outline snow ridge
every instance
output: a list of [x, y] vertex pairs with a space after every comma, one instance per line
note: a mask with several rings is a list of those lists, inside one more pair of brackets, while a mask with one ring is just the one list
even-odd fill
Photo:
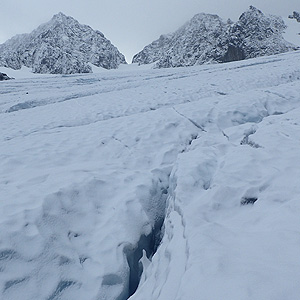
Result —
[[49, 22], [41, 25], [31, 33], [18, 35], [12, 38], [0, 46], [0, 66], [7, 67], [17, 70], [24, 66], [31, 68], [34, 73], [68, 74], [77, 73], [91, 73], [92, 69], [89, 63], [107, 69], [115, 69], [121, 64], [126, 64], [124, 55], [120, 53], [100, 31], [94, 30], [89, 26], [80, 24], [78, 21], [71, 17], [67, 16], [60, 12], [54, 16]]
[[281, 53], [297, 49], [297, 47], [289, 43], [283, 39], [282, 34], [286, 27], [283, 21], [280, 17], [269, 15], [264, 15], [261, 11], [251, 5], [250, 8], [240, 16], [239, 20], [235, 24], [230, 20], [224, 22], [219, 16], [215, 15], [201, 13], [196, 15], [188, 22], [172, 34], [167, 35], [163, 35], [157, 40], [148, 45], [140, 52], [134, 56], [132, 63], [144, 64], [155, 63], [155, 68], [179, 67], [197, 65], [207, 63], [218, 63], [234, 61], [257, 57]]

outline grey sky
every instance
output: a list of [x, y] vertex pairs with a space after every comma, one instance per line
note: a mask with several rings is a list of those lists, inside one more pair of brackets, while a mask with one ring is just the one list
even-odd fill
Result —
[[126, 56], [128, 62], [130, 62], [133, 55], [138, 52], [147, 44], [158, 38], [161, 34], [172, 32], [187, 21], [194, 15], [201, 12], [217, 14], [226, 20], [229, 16], [232, 20], [237, 20], [240, 14], [252, 5], [260, 9], [265, 13], [275, 14], [283, 16], [287, 16], [295, 10], [300, 11], [300, 4], [299, 0], [183, 0], [8, 0], [0, 0], [0, 18], [1, 22], [0, 31], [0, 43], [5, 42], [9, 38], [16, 34], [21, 33], [30, 32], [39, 25], [50, 20], [52, 16], [60, 11], [75, 18], [81, 23], [89, 25], [93, 28], [101, 31]]

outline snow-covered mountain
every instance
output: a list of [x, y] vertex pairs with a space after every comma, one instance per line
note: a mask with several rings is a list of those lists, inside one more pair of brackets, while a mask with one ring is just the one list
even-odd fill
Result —
[[193, 300], [298, 300], [300, 293], [300, 236], [299, 232], [300, 192], [300, 50], [287, 53], [228, 63], [172, 69], [147, 70], [134, 65], [98, 74], [78, 74], [71, 76], [33, 75], [29, 78], [10, 80], [0, 82], [0, 300], [126, 300]]
[[68, 74], [75, 73], [88, 73], [93, 71], [90, 64], [107, 69], [113, 69], [126, 62], [124, 57], [118, 50], [100, 31], [95, 31], [89, 26], [80, 24], [77, 20], [62, 13], [58, 13], [47, 23], [41, 25], [30, 34], [24, 34], [15, 36], [0, 46], [0, 66], [15, 69], [19, 69], [23, 66], [31, 68], [34, 73]]
[[198, 64], [215, 60], [215, 57], [220, 57], [225, 54], [224, 45], [224, 38], [226, 35], [227, 26], [217, 15], [211, 15], [202, 13], [193, 17], [192, 20], [187, 23], [173, 34], [163, 35], [156, 41], [145, 47], [144, 50], [134, 56], [133, 63], [146, 64], [156, 62], [158, 67], [167, 67], [186, 66]]
[[297, 49], [297, 47], [284, 40], [282, 33], [286, 27], [283, 21], [280, 17], [269, 15], [265, 15], [259, 10], [252, 6], [248, 10], [241, 15], [238, 21], [234, 24], [230, 19], [226, 22], [216, 15], [204, 14], [203, 13], [196, 15], [186, 24], [172, 34], [162, 36], [157, 40], [147, 46], [140, 52], [134, 56], [133, 63], [143, 64], [147, 64], [156, 62], [155, 67], [159, 68], [187, 66], [216, 62], [226, 62], [247, 59], [262, 56], [281, 53]]

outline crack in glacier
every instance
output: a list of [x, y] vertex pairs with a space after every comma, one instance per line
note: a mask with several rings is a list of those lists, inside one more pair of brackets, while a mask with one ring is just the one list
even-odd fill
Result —
[[[150, 195], [152, 199], [148, 199], [144, 204], [144, 209], [149, 218], [151, 224], [152, 222], [151, 231], [149, 234], [142, 234], [136, 244], [126, 244], [123, 249], [123, 252], [128, 265], [129, 271], [127, 280], [127, 284], [125, 284], [123, 290], [117, 299], [120, 300], [125, 300], [131, 297], [136, 291], [140, 283], [143, 272], [145, 271], [142, 260], [144, 256], [150, 263], [153, 256], [156, 252], [160, 244], [163, 237], [163, 226], [166, 214], [166, 210], [167, 200], [169, 196], [169, 191], [168, 181], [170, 174], [169, 168], [166, 170], [156, 170], [164, 179], [160, 178], [153, 180], [153, 185], [150, 191]], [[102, 283], [114, 283], [117, 279], [116, 274], [110, 274], [105, 277]], [[156, 203], [156, 207], [147, 207], [147, 203], [152, 205]]]
[[172, 107], [172, 108], [177, 114], [186, 119], [199, 129], [204, 132], [207, 132], [203, 127], [191, 119], [187, 117], [181, 113], [177, 111], [175, 107]]

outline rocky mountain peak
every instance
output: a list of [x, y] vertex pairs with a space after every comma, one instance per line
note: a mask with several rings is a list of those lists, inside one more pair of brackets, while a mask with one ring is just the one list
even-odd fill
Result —
[[189, 21], [185, 24], [190, 24], [192, 26], [196, 26], [200, 25], [200, 26], [204, 24], [202, 23], [209, 22], [217, 21], [217, 23], [220, 19], [221, 18], [217, 15], [213, 14], [202, 13], [198, 13]]
[[262, 16], [264, 15], [262, 11], [251, 5], [250, 5], [248, 10], [241, 14], [241, 15], [239, 19], [244, 18], [242, 17], [249, 15], [247, 16], [251, 15]]
[[290, 20], [291, 19], [294, 19], [298, 22], [300, 22], [300, 13], [296, 11], [294, 11], [292, 15], [289, 15]]
[[297, 49], [298, 48], [283, 40], [282, 33], [286, 27], [281, 17], [265, 15], [262, 11], [250, 5], [249, 9], [242, 14], [237, 22], [233, 23], [230, 19], [226, 23], [217, 15], [201, 13], [196, 15], [188, 22], [172, 34], [167, 35], [167, 38], [161, 38], [147, 46], [140, 52], [134, 56], [133, 62], [141, 64], [150, 63], [155, 63], [156, 68], [188, 66], [207, 63], [218, 62], [226, 62], [245, 59], [259, 56], [275, 54]]
[[237, 25], [241, 25], [245, 27], [246, 30], [250, 31], [254, 30], [259, 31], [266, 29], [265, 27], [269, 27], [269, 29], [274, 29], [281, 32], [286, 28], [286, 26], [283, 21], [281, 17], [276, 16], [272, 15], [266, 15], [261, 11], [253, 6], [250, 6], [250, 8], [240, 16]]
[[116, 68], [121, 64], [126, 64], [124, 55], [120, 53], [116, 47], [99, 31], [93, 30], [90, 26], [81, 24], [75, 19], [60, 12], [52, 17], [50, 21], [41, 25], [30, 34], [18, 35], [0, 46], [1, 55], [0, 60], [0, 66], [19, 69], [23, 66], [29, 67], [36, 73], [51, 73], [58, 74], [87, 73], [92, 72], [91, 65], [108, 69], [112, 69]]
[[52, 17], [52, 20], [57, 20], [62, 21], [70, 19], [75, 20], [71, 17], [69, 17], [64, 14], [65, 13], [60, 12], [56, 14]]
[[186, 34], [193, 34], [197, 31], [199, 33], [199, 37], [206, 32], [211, 31], [217, 31], [226, 26], [225, 25], [225, 24], [221, 18], [217, 15], [202, 13], [195, 15], [192, 19], [183, 26], [181, 31], [184, 31], [188, 33]]
[[42, 26], [44, 25], [51, 26], [55, 26], [59, 25], [62, 26], [62, 25], [72, 28], [70, 27], [77, 26], [88, 26], [86, 25], [81, 25], [77, 20], [70, 16], [68, 16], [64, 14], [61, 12], [57, 13], [59, 14], [55, 14], [49, 22], [45, 24], [42, 24]]
[[220, 37], [225, 34], [227, 29], [226, 25], [219, 16], [209, 14], [201, 13], [196, 15], [189, 21], [172, 34], [162, 36], [156, 41], [147, 46], [139, 53], [134, 56], [133, 62], [139, 64], [156, 62], [156, 66], [159, 68], [164, 67], [173, 67], [186, 66], [203, 63], [207, 60], [213, 59], [213, 56], [218, 54], [219, 49], [215, 45], [221, 43]]

